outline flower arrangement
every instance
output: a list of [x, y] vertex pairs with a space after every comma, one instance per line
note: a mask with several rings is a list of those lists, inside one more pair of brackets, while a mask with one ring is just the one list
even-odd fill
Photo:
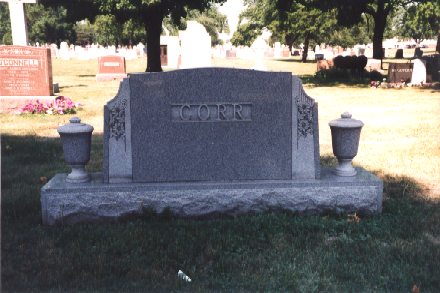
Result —
[[30, 102], [22, 108], [21, 113], [40, 114], [61, 114], [59, 115], [68, 114], [75, 114], [80, 107], [81, 107], [81, 103], [74, 103], [70, 98], [63, 96], [57, 96], [53, 102], [43, 103], [38, 100]]

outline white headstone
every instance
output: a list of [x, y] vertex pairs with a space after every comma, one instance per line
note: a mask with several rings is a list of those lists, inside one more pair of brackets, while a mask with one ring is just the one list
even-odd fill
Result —
[[269, 48], [268, 41], [272, 34], [267, 28], [263, 28], [262, 33], [260, 36], [258, 36], [251, 46], [255, 53], [256, 62], [253, 68], [252, 69], [264, 71], [267, 71], [267, 67], [263, 63], [265, 51]]
[[211, 66], [211, 37], [207, 32], [204, 26], [196, 21], [187, 21], [187, 30], [179, 32], [179, 36], [181, 43], [181, 63], [180, 68], [186, 68], [209, 67]]
[[12, 37], [13, 45], [19, 45], [26, 46], [28, 45], [27, 34], [26, 24], [23, 3], [36, 3], [36, 0], [0, 0], [0, 2], [7, 2], [9, 5], [10, 17], [11, 23]]
[[63, 60], [70, 60], [70, 56], [69, 47], [67, 42], [61, 42], [60, 45], [59, 54], [59, 58]]
[[426, 61], [421, 59], [416, 59], [412, 61], [413, 65], [413, 70], [411, 79], [411, 83], [414, 84], [419, 84], [426, 83]]

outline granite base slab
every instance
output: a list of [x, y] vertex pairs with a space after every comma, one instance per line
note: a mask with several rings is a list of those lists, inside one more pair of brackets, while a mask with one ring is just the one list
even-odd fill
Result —
[[160, 213], [167, 209], [177, 216], [188, 217], [203, 217], [217, 214], [234, 215], [263, 212], [276, 210], [293, 211], [303, 213], [316, 213], [329, 212], [342, 213], [357, 212], [371, 214], [381, 213], [382, 207], [383, 183], [378, 177], [363, 169], [357, 168], [358, 174], [353, 177], [340, 177], [333, 175], [330, 169], [322, 169], [321, 179], [298, 180], [282, 181], [276, 180], [225, 182], [200, 182], [162, 183], [103, 183], [101, 174], [96, 173], [92, 174], [92, 181], [84, 184], [73, 184], [65, 182], [66, 174], [58, 174], [47, 183], [41, 190], [41, 197], [43, 224], [49, 225], [62, 224], [72, 224], [82, 222], [105, 222], [131, 215], [141, 214], [146, 207]]

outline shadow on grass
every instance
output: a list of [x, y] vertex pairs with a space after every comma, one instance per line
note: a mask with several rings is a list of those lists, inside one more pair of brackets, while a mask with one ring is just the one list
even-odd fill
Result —
[[292, 58], [287, 59], [281, 58], [277, 59], [272, 59], [275, 61], [277, 61], [291, 63], [297, 63], [308, 64], [306, 63], [311, 64], [316, 64], [317, 61], [313, 60], [307, 60], [306, 62], [302, 62], [300, 58], [299, 59], [297, 58], [292, 59]]
[[76, 75], [79, 77], [96, 77], [96, 75], [91, 74], [89, 75]]
[[78, 87], [87, 87], [88, 85], [83, 84], [79, 84], [77, 85], [61, 86], [60, 85], [60, 89], [64, 89]]
[[[195, 220], [176, 218], [169, 213], [159, 215], [147, 210], [143, 218], [103, 225], [81, 224], [70, 226], [48, 227], [42, 226], [39, 192], [44, 183], [56, 173], [69, 171], [64, 163], [60, 139], [30, 136], [7, 136], [2, 137], [2, 280], [4, 292], [50, 291], [117, 292], [148, 291], [254, 291], [258, 290], [308, 292], [383, 291], [408, 292], [415, 284], [424, 292], [438, 292], [440, 288], [438, 259], [440, 259], [440, 203], [431, 200], [424, 194], [421, 185], [411, 178], [380, 175], [384, 181], [383, 214], [372, 217], [360, 217], [356, 215], [336, 215], [306, 216], [289, 213], [266, 213], [219, 219]], [[102, 163], [102, 137], [96, 134], [92, 140], [90, 171], [100, 171]], [[184, 270], [194, 282], [186, 283], [177, 278], [177, 270]], [[336, 160], [330, 156], [322, 156], [321, 161], [323, 166], [335, 166]]]

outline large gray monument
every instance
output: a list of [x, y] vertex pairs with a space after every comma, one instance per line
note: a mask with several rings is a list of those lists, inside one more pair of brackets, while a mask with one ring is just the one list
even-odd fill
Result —
[[167, 209], [179, 216], [206, 216], [212, 214], [238, 214], [271, 210], [286, 210], [317, 213], [325, 211], [379, 213], [382, 207], [382, 181], [359, 167], [356, 176], [340, 177], [325, 169], [321, 170], [319, 162], [318, 115], [317, 103], [304, 93], [300, 80], [289, 73], [219, 68], [202, 68], [161, 73], [147, 73], [131, 74], [121, 82], [119, 91], [115, 98], [107, 103], [104, 110], [104, 149], [103, 172], [92, 176], [92, 182], [78, 184], [66, 183], [66, 174], [58, 174], [43, 187], [41, 195], [44, 224], [50, 224], [115, 219], [125, 215], [142, 212], [144, 208], [151, 208], [159, 212]]

